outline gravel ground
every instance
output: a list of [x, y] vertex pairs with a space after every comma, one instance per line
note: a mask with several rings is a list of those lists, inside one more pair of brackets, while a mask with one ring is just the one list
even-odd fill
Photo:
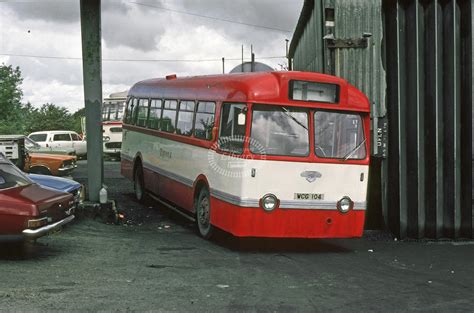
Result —
[[[111, 312], [137, 311], [170, 312], [327, 312], [381, 311], [394, 312], [418, 311], [441, 312], [474, 312], [474, 266], [474, 242], [410, 242], [396, 241], [390, 236], [378, 232], [361, 239], [325, 240], [236, 239], [221, 232], [214, 241], [206, 241], [197, 236], [193, 225], [180, 216], [152, 203], [142, 206], [133, 200], [133, 185], [119, 175], [119, 162], [105, 162], [106, 180], [110, 195], [125, 214], [127, 223], [120, 225], [109, 225], [93, 219], [80, 219], [60, 232], [41, 239], [22, 252], [10, 245], [0, 245], [0, 312], [96, 311]], [[85, 161], [81, 161], [80, 166], [74, 176], [79, 182], [85, 178]]]

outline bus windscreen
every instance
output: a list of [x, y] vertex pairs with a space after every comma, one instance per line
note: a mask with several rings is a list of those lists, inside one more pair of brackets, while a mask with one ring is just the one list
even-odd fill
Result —
[[251, 152], [255, 154], [261, 154], [287, 156], [307, 156], [309, 152], [308, 110], [304, 109], [280, 106], [264, 105], [254, 105], [252, 112], [252, 122], [250, 148]]

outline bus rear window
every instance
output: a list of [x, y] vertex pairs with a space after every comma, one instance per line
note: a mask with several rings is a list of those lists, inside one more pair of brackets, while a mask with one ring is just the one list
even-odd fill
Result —
[[112, 133], [121, 133], [122, 131], [122, 127], [111, 127], [109, 131]]
[[335, 84], [323, 83], [304, 81], [299, 81], [295, 80], [290, 82], [290, 94], [289, 96], [291, 100], [308, 101], [314, 102], [333, 103], [335, 104], [339, 102], [339, 86]]

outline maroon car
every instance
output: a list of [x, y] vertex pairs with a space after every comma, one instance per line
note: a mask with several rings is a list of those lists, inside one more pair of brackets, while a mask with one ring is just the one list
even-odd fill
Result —
[[72, 194], [57, 191], [42, 187], [31, 180], [0, 153], [0, 241], [21, 240], [33, 240], [56, 230], [73, 220], [74, 200]]

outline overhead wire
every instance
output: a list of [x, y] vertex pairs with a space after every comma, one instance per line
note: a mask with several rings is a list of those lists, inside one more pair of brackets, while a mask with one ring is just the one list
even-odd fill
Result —
[[[107, 58], [102, 58], [102, 61], [107, 62], [168, 62], [172, 63], [183, 62], [192, 62], [196, 63], [203, 62], [222, 62], [222, 58], [210, 59], [129, 59]], [[31, 58], [46, 59], [72, 60], [82, 60], [82, 57], [74, 57], [52, 56], [38, 55], [22, 54], [18, 54], [0, 53], [0, 56], [19, 57]], [[266, 56], [262, 57], [256, 57], [256, 59], [264, 60], [265, 59], [280, 59], [287, 58], [284, 56]], [[237, 61], [241, 60], [241, 56], [240, 58], [223, 58], [227, 61]]]
[[249, 23], [236, 21], [234, 20], [226, 19], [218, 17], [205, 15], [186, 11], [168, 8], [166, 7], [142, 3], [133, 1], [128, 1], [130, 3], [146, 7], [149, 7], [157, 9], [169, 11], [171, 12], [193, 16], [220, 21], [230, 23], [242, 25], [259, 28], [275, 31], [287, 33], [291, 33], [293, 31], [274, 27]]

